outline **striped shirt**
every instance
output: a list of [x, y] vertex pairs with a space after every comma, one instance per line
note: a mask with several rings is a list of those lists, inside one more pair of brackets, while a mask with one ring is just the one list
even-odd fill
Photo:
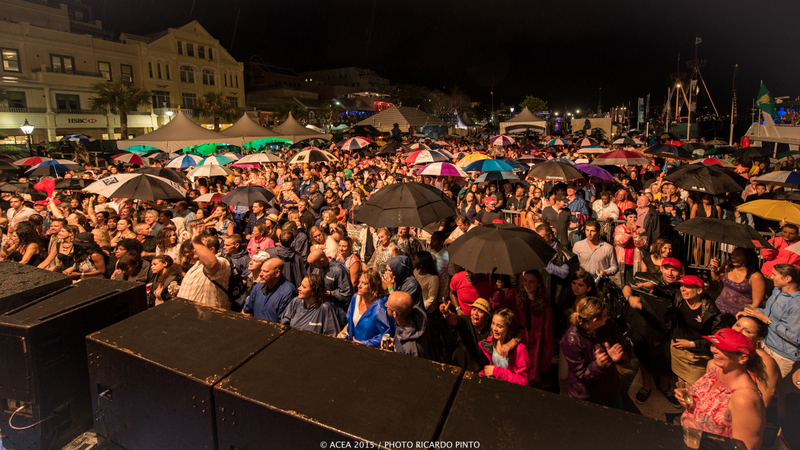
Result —
[[[179, 297], [202, 304], [226, 309], [230, 309], [231, 305], [227, 293], [215, 285], [204, 272], [204, 267], [202, 263], [198, 261], [186, 274], [182, 282]], [[227, 290], [231, 269], [229, 263], [224, 257], [216, 256], [220, 266], [215, 274], [211, 278]]]

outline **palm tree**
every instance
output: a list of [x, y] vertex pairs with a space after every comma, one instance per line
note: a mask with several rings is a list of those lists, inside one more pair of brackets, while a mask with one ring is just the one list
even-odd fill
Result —
[[221, 118], [227, 122], [234, 122], [240, 115], [238, 108], [233, 107], [229, 99], [221, 94], [213, 91], [209, 91], [198, 98], [196, 105], [192, 109], [191, 114], [193, 118], [208, 117], [214, 117], [214, 130], [219, 132], [219, 126]]
[[127, 117], [129, 112], [138, 110], [140, 106], [151, 106], [151, 93], [143, 88], [136, 87], [131, 81], [120, 80], [116, 82], [98, 82], [93, 85], [92, 89], [97, 96], [90, 98], [90, 108], [102, 113], [106, 113], [109, 109], [116, 110], [120, 117], [121, 139], [128, 139], [127, 124]]

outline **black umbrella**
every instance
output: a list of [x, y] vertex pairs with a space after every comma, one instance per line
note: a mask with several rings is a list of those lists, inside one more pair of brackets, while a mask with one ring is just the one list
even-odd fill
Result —
[[16, 171], [20, 169], [21, 167], [15, 165], [10, 162], [11, 161], [5, 160], [0, 160], [0, 170], [9, 171]]
[[775, 191], [765, 194], [758, 198], [765, 199], [784, 200], [793, 202], [800, 203], [800, 191], [784, 191]]
[[733, 221], [713, 218], [699, 217], [684, 222], [674, 227], [676, 231], [682, 232], [699, 238], [705, 240], [727, 244], [745, 248], [765, 248], [772, 249], [773, 247], [766, 241], [762, 235], [749, 225], [737, 223]]
[[552, 161], [548, 161], [535, 165], [530, 171], [527, 176], [549, 181], [570, 181], [583, 178], [583, 174], [573, 166], [562, 162]]
[[34, 189], [30, 183], [22, 182], [0, 182], [0, 192], [14, 193], [31, 195], [33, 197], [37, 198], [39, 197], [44, 198], [47, 196], [44, 192]]
[[262, 201], [270, 203], [275, 199], [275, 194], [271, 191], [260, 186], [241, 186], [226, 194], [221, 200], [222, 202], [230, 206], [250, 206], [256, 201]]
[[391, 142], [379, 148], [377, 154], [378, 156], [391, 155], [395, 155], [397, 152], [410, 153], [414, 151], [407, 145], [395, 142]]
[[405, 226], [422, 227], [446, 218], [456, 215], [456, 204], [441, 191], [429, 185], [413, 182], [392, 184], [378, 190], [360, 209], [355, 216], [355, 220], [366, 223], [375, 228]]
[[732, 154], [738, 150], [734, 147], [730, 146], [718, 146], [720, 147], [715, 147], [705, 152], [705, 155], [728, 154]]
[[98, 194], [108, 198], [126, 198], [146, 200], [153, 202], [157, 200], [184, 200], [186, 195], [186, 190], [176, 183], [167, 179], [149, 174], [135, 173], [125, 173], [110, 176], [96, 181], [82, 190], [84, 191]]
[[362, 169], [355, 173], [355, 177], [358, 178], [363, 179], [365, 175], [379, 175], [382, 169], [379, 168], [375, 166], [370, 165]]
[[537, 152], [541, 149], [536, 145], [531, 143], [528, 143], [519, 148], [519, 152], [522, 153], [528, 153]]
[[177, 170], [169, 168], [153, 167], [141, 167], [133, 171], [136, 173], [141, 173], [153, 175], [163, 178], [165, 178], [177, 183], [182, 184], [190, 182], [190, 180], [181, 172]]
[[742, 192], [747, 183], [747, 180], [734, 172], [733, 170], [714, 165], [690, 164], [686, 164], [672, 170], [664, 178], [682, 189], [717, 195], [725, 194], [729, 192]]
[[687, 143], [680, 147], [682, 148], [690, 152], [690, 153], [693, 152], [698, 149], [705, 150], [709, 149], [707, 148], [709, 147], [705, 144], [699, 143]]
[[515, 172], [527, 171], [531, 168], [526, 164], [522, 163], [510, 158], [497, 158], [498, 160], [506, 163], [512, 167]]
[[645, 154], [667, 158], [671, 158], [689, 160], [693, 159], [692, 153], [682, 148], [669, 144], [663, 144], [659, 143], [651, 147], [644, 151]]
[[95, 180], [91, 179], [75, 178], [68, 178], [64, 179], [59, 179], [55, 181], [54, 189], [58, 190], [80, 190], [92, 184]]
[[760, 147], [748, 147], [746, 148], [741, 148], [733, 153], [731, 156], [736, 159], [745, 160], [750, 160], [754, 158], [762, 158], [771, 156], [772, 152], [771, 150]]
[[555, 254], [555, 250], [542, 238], [534, 231], [514, 225], [506, 223], [475, 227], [451, 244], [448, 249], [451, 262], [475, 273], [492, 273], [512, 275], [519, 274], [527, 270], [539, 269], [545, 267]]

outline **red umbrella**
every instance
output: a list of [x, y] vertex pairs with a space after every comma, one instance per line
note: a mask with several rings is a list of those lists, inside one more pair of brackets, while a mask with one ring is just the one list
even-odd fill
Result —
[[52, 160], [52, 158], [44, 157], [30, 157], [28, 158], [24, 158], [13, 162], [14, 165], [21, 166], [31, 166], [39, 164], [43, 162]]
[[593, 165], [646, 165], [650, 163], [648, 159], [637, 152], [620, 150], [616, 150], [598, 155], [592, 162]]
[[685, 142], [678, 140], [673, 140], [663, 143], [666, 145], [673, 145], [677, 147], [680, 147], [686, 144]]

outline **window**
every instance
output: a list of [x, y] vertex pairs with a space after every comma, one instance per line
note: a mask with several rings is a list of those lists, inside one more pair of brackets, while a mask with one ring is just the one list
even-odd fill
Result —
[[170, 108], [170, 97], [168, 91], [152, 91], [152, 102], [153, 108]]
[[183, 44], [181, 41], [177, 41], [177, 49], [178, 55], [183, 55]]
[[204, 85], [215, 85], [215, 76], [213, 72], [213, 71], [206, 69], [202, 71], [202, 81]]
[[195, 81], [193, 68], [186, 66], [180, 66], [180, 81], [186, 83], [194, 83]]
[[228, 74], [223, 74], [224, 84], [225, 87], [228, 87]]
[[228, 101], [229, 100], [231, 107], [236, 108], [238, 108], [239, 107], [238, 102], [238, 98], [236, 97], [227, 97]]
[[27, 108], [27, 103], [26, 99], [25, 92], [21, 91], [7, 91], [7, 104], [9, 108]]
[[56, 94], [56, 106], [58, 110], [80, 110], [80, 100], [79, 95], [63, 94]]
[[170, 64], [165, 64], [165, 72], [166, 78], [167, 80], [171, 80]]
[[234, 76], [235, 82], [235, 87], [238, 88], [239, 88], [238, 76]]
[[133, 82], [133, 69], [132, 65], [129, 65], [121, 64], [120, 69], [121, 67], [121, 79], [124, 81]]
[[198, 45], [198, 57], [201, 58], [205, 59], [205, 47], [201, 46]]
[[61, 55], [56, 55], [50, 54], [51, 61], [51, 65], [53, 72], [62, 73], [73, 73], [75, 66], [74, 59], [75, 58]]
[[196, 106], [197, 102], [196, 94], [190, 93], [183, 93], [182, 96], [182, 107], [190, 109]]
[[213, 50], [212, 48], [208, 48], [208, 58], [211, 62], [212, 61], [214, 60], [213, 55]]
[[148, 62], [148, 67], [149, 77], [152, 78], [154, 77], [153, 67], [151, 62]]
[[17, 72], [21, 71], [19, 58], [19, 54], [18, 50], [12, 49], [2, 49], [2, 53], [3, 67], [4, 71]]
[[194, 52], [194, 48], [193, 44], [189, 43], [187, 43], [186, 46], [187, 56], [193, 57], [195, 56]]
[[108, 62], [98, 61], [98, 69], [101, 74], [106, 81], [112, 81], [111, 64]]
[[160, 63], [158, 64], [157, 65], [157, 77], [158, 79], [162, 79], [162, 67]]

